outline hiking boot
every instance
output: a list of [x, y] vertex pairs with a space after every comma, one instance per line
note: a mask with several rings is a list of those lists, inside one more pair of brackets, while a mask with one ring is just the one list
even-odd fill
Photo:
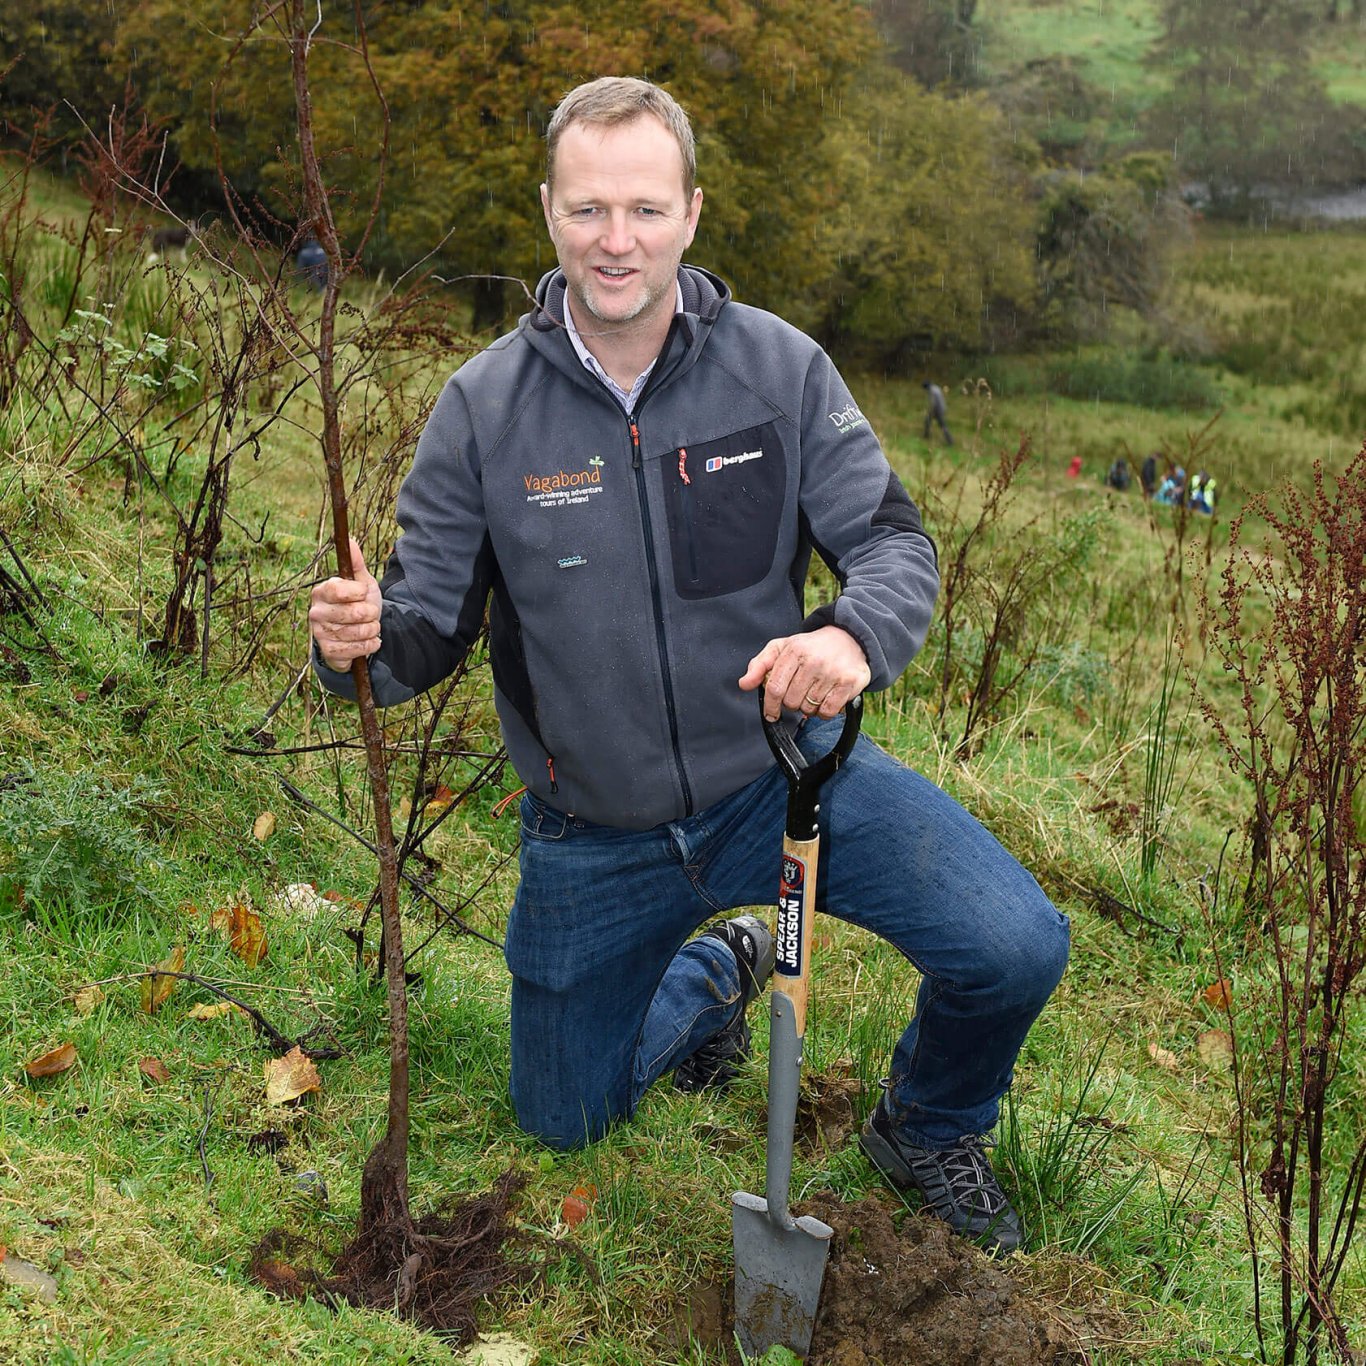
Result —
[[897, 1190], [918, 1192], [926, 1210], [948, 1223], [954, 1231], [974, 1241], [992, 1256], [1004, 1256], [1020, 1248], [1024, 1237], [1021, 1221], [999, 1184], [984, 1150], [990, 1141], [976, 1135], [966, 1135], [950, 1147], [940, 1150], [917, 1147], [895, 1132], [883, 1096], [863, 1128], [859, 1142], [865, 1154]]
[[708, 1089], [723, 1090], [731, 1083], [750, 1054], [751, 1036], [746, 1017], [747, 1006], [759, 995], [771, 974], [775, 963], [774, 941], [768, 926], [756, 916], [746, 915], [729, 920], [713, 922], [699, 937], [718, 939], [731, 949], [739, 969], [741, 981], [741, 999], [733, 1020], [674, 1069], [674, 1086], [685, 1093]]

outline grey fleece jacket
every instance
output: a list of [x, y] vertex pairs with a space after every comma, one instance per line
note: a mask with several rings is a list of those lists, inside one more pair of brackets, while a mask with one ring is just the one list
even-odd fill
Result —
[[[382, 649], [370, 661], [378, 703], [399, 703], [436, 684], [457, 666], [488, 613], [496, 704], [511, 760], [530, 791], [553, 807], [599, 823], [640, 830], [691, 814], [739, 789], [771, 765], [755, 698], [736, 687], [749, 660], [770, 639], [833, 623], [852, 633], [868, 656], [874, 689], [890, 685], [925, 641], [938, 584], [935, 550], [917, 512], [833, 364], [813, 341], [774, 315], [733, 302], [724, 283], [698, 268], [679, 269], [684, 303], [634, 413], [629, 416], [580, 362], [563, 327], [565, 278], [554, 270], [539, 284], [537, 309], [449, 379], [426, 426], [397, 500], [400, 539], [383, 575]], [[842, 591], [804, 616], [804, 580], [813, 548], [832, 567]], [[316, 673], [333, 692], [354, 697], [350, 675], [329, 670], [314, 653]]]

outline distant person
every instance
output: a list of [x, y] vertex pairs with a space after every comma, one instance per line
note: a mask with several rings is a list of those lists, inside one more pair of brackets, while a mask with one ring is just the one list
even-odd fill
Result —
[[1200, 471], [1191, 480], [1188, 498], [1188, 506], [1194, 510], [1205, 515], [1212, 515], [1214, 510], [1215, 488], [1216, 481], [1204, 471]]
[[1117, 458], [1110, 466], [1105, 478], [1105, 484], [1119, 491], [1127, 491], [1131, 484], [1132, 479], [1127, 460], [1122, 456]]
[[1143, 494], [1145, 498], [1153, 498], [1158, 486], [1158, 463], [1161, 452], [1152, 452], [1144, 460], [1140, 469], [1140, 481]]
[[1082, 465], [1082, 457], [1079, 455], [1074, 455], [1066, 471], [1066, 476], [1071, 479], [1075, 479], [1080, 476]]
[[1155, 501], [1167, 505], [1179, 505], [1183, 502], [1186, 488], [1186, 473], [1184, 468], [1178, 466], [1171, 475], [1166, 476], [1154, 495]]
[[310, 234], [299, 249], [296, 258], [296, 274], [300, 279], [313, 284], [319, 290], [325, 289], [328, 279], [328, 264], [326, 254], [314, 236]]
[[923, 431], [923, 436], [926, 441], [930, 440], [932, 424], [937, 424], [944, 438], [945, 444], [951, 447], [955, 444], [946, 422], [946, 398], [941, 386], [926, 380], [922, 386], [927, 392], [928, 404]]

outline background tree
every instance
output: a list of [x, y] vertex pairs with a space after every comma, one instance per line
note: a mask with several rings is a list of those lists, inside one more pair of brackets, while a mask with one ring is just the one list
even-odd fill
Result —
[[1170, 90], [1153, 105], [1146, 126], [1155, 145], [1171, 150], [1182, 178], [1203, 182], [1215, 210], [1242, 207], [1262, 186], [1302, 191], [1358, 179], [1363, 168], [1363, 116], [1360, 110], [1336, 106], [1309, 64], [1306, 43], [1315, 21], [1323, 18], [1322, 8], [1308, 0], [1163, 0], [1163, 32], [1150, 57], [1170, 77]]
[[123, 90], [123, 77], [115, 74], [109, 63], [116, 35], [116, 13], [110, 5], [90, 5], [86, 0], [24, 0], [0, 8], [0, 121], [24, 127], [30, 126], [32, 110], [56, 106], [50, 135], [65, 143], [75, 143], [85, 135], [78, 116], [60, 102], [68, 99], [91, 126], [98, 126]]
[[1028, 153], [1010, 141], [1000, 116], [982, 98], [949, 98], [923, 90], [891, 71], [867, 74], [828, 141], [833, 176], [843, 189], [838, 207], [822, 223], [817, 253], [836, 262], [822, 294], [821, 335], [831, 348], [855, 347], [894, 362], [910, 350], [976, 349], [984, 344], [994, 329], [1031, 310], [1035, 289], [1031, 236], [1034, 213], [1028, 190]]
[[1170, 159], [1158, 153], [1138, 153], [1122, 159], [1113, 169], [1087, 175], [1072, 170], [1051, 172], [1044, 179], [1037, 253], [1042, 294], [1039, 324], [1052, 335], [1084, 340], [1102, 337], [1108, 328], [1110, 310], [1119, 305], [1147, 316], [1157, 307], [1164, 280], [1163, 263], [1171, 243], [1179, 238], [1187, 217], [1174, 192]]
[[873, 0], [872, 10], [877, 27], [886, 44], [893, 65], [929, 88], [948, 81], [961, 86], [977, 83], [982, 40], [980, 28], [974, 25], [978, 7], [977, 0]]
[[[664, 84], [690, 110], [699, 134], [701, 174], [709, 200], [694, 256], [723, 274], [746, 300], [775, 307], [803, 300], [826, 271], [811, 249], [822, 217], [840, 196], [819, 164], [826, 126], [877, 40], [866, 11], [852, 0], [790, 0], [780, 5], [747, 0], [718, 12], [703, 0], [593, 0], [578, 4], [515, 0], [493, 5], [420, 4], [377, 11], [369, 25], [372, 61], [390, 102], [394, 153], [389, 204], [376, 227], [370, 263], [396, 272], [435, 252], [434, 266], [446, 277], [516, 276], [532, 284], [553, 261], [535, 190], [543, 176], [543, 131], [553, 105], [575, 84], [601, 74], [638, 73]], [[134, 66], [150, 112], [170, 122], [186, 166], [208, 172], [218, 159], [243, 194], [281, 205], [296, 174], [291, 142], [288, 74], [277, 49], [262, 44], [243, 54], [231, 72], [220, 74], [215, 34], [242, 29], [249, 18], [250, 0], [220, 0], [212, 15], [191, 19], [174, 0], [136, 0], [120, 33], [120, 50]], [[332, 150], [330, 168], [356, 195], [357, 207], [336, 206], [343, 236], [353, 231], [374, 180], [375, 115], [356, 74], [320, 45], [316, 53], [315, 116], [319, 142]], [[521, 292], [486, 280], [470, 286], [479, 325], [494, 325]], [[216, 103], [218, 147], [209, 132], [209, 104]]]

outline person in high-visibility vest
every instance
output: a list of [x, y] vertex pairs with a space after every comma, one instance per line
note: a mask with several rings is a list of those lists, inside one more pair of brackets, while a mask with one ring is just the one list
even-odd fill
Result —
[[1214, 508], [1214, 491], [1216, 481], [1205, 472], [1201, 470], [1191, 481], [1189, 497], [1189, 507], [1207, 515], [1212, 515]]

